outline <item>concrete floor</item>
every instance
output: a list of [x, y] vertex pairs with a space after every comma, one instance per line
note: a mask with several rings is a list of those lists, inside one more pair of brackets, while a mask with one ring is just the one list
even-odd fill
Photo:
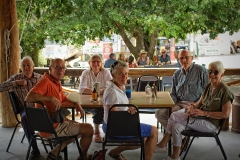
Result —
[[[28, 145], [26, 138], [22, 144], [20, 141], [23, 135], [22, 130], [21, 132], [17, 131], [14, 138], [11, 146], [9, 152], [5, 152], [11, 135], [14, 128], [6, 128], [0, 127], [0, 136], [1, 134], [0, 143], [0, 160], [20, 160], [25, 159], [26, 154]], [[214, 138], [196, 138], [194, 141], [192, 146], [187, 156], [186, 160], [204, 160], [208, 159], [213, 160], [222, 160], [223, 157], [219, 148], [216, 144]], [[240, 157], [237, 156], [240, 152], [240, 134], [232, 133], [229, 129], [228, 131], [222, 131], [220, 135], [220, 139], [222, 143], [224, 149], [229, 160], [240, 160]], [[140, 150], [138, 149], [136, 150], [123, 152], [123, 155], [129, 160], [140, 160]], [[140, 116], [141, 122], [148, 123], [156, 126], [156, 120], [153, 115], [149, 114], [141, 114]], [[77, 154], [77, 149], [75, 143], [69, 145], [68, 151], [69, 155], [69, 160], [77, 159], [78, 155]], [[99, 143], [92, 142], [92, 143], [88, 152], [89, 154], [93, 154], [95, 150], [100, 150], [103, 146]], [[154, 153], [152, 160], [161, 160], [167, 158], [167, 153]], [[47, 155], [44, 149], [42, 144], [38, 141], [38, 145], [43, 156]], [[91, 115], [88, 115], [87, 122], [91, 123], [92, 121]], [[164, 134], [159, 131], [159, 141]], [[112, 159], [106, 154], [106, 160]], [[109, 152], [112, 147], [107, 147]], [[101, 133], [103, 137], [103, 135], [105, 134]], [[81, 122], [81, 120], [78, 121]]]

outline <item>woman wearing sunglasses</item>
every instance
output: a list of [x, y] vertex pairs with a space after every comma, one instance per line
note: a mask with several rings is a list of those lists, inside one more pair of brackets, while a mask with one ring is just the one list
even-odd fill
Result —
[[[209, 82], [205, 88], [198, 102], [187, 106], [184, 108], [188, 111], [186, 113], [180, 110], [172, 113], [168, 121], [168, 124], [166, 128], [166, 133], [162, 139], [157, 145], [157, 149], [164, 149], [164, 151], [167, 144], [171, 137], [173, 137], [173, 154], [166, 160], [180, 160], [179, 153], [180, 155], [180, 149], [182, 141], [182, 137], [181, 132], [186, 128], [187, 120], [189, 115], [191, 121], [195, 122], [187, 124], [188, 128], [198, 131], [205, 132], [213, 132], [217, 130], [220, 124], [220, 119], [228, 118], [230, 114], [231, 110], [231, 103], [233, 99], [232, 93], [227, 85], [220, 80], [224, 74], [224, 70], [223, 65], [220, 61], [216, 61], [209, 64], [208, 69], [208, 74]], [[195, 118], [192, 120], [193, 116], [205, 116], [205, 119], [199, 119]]]

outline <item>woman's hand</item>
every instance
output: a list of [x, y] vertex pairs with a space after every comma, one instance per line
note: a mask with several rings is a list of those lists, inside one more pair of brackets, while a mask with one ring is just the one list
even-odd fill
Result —
[[188, 105], [184, 107], [185, 109], [185, 113], [190, 113], [190, 111], [194, 109], [193, 105]]
[[205, 111], [203, 111], [199, 109], [194, 109], [192, 110], [188, 113], [192, 116], [206, 116]]
[[129, 107], [128, 110], [128, 111], [130, 114], [134, 114], [138, 111], [133, 107]]

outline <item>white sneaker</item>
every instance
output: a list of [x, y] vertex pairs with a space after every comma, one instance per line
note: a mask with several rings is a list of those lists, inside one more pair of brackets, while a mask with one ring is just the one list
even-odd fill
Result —
[[180, 160], [180, 157], [176, 159], [172, 159], [172, 158], [168, 156], [167, 159], [163, 159], [166, 160]]
[[159, 148], [157, 145], [154, 151], [156, 153], [167, 153], [167, 147]]

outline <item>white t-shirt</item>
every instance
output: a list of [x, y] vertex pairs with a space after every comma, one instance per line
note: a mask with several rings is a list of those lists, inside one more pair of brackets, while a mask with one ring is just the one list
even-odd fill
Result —
[[[111, 81], [110, 81], [107, 87], [104, 92], [103, 97], [104, 116], [104, 121], [107, 125], [108, 115], [108, 110], [107, 105], [120, 104], [129, 104], [129, 101], [125, 93], [125, 92], [120, 89]], [[117, 110], [124, 110], [124, 111], [128, 109], [128, 106], [124, 107], [117, 107]]]
[[81, 78], [79, 86], [79, 92], [82, 94], [86, 88], [92, 88], [92, 82], [100, 82], [100, 89], [108, 87], [107, 86], [108, 80], [109, 82], [112, 78], [110, 71], [107, 69], [102, 69], [97, 75], [96, 77], [91, 69], [87, 69], [82, 72]]

